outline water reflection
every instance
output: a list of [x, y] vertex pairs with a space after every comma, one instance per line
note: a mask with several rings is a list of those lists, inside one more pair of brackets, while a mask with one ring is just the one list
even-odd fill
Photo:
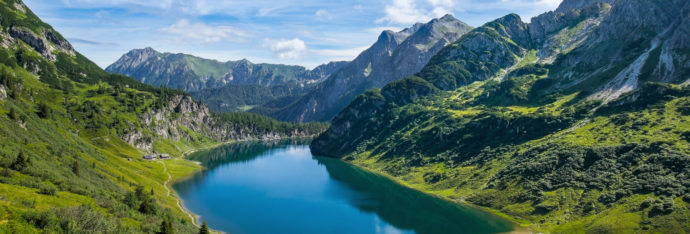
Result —
[[512, 230], [514, 225], [495, 216], [470, 207], [462, 206], [407, 188], [391, 181], [387, 178], [368, 172], [336, 159], [323, 157], [314, 157], [320, 164], [325, 165], [330, 177], [335, 180], [344, 184], [349, 188], [360, 193], [370, 195], [363, 199], [359, 197], [345, 197], [352, 205], [365, 212], [374, 212], [383, 220], [399, 228], [413, 230], [418, 233], [485, 233], [508, 232]]
[[513, 229], [512, 223], [469, 207], [460, 206], [401, 186], [384, 177], [373, 174], [336, 159], [312, 156], [307, 146], [308, 140], [294, 141], [238, 143], [191, 155], [192, 159], [202, 162], [208, 169], [173, 186], [191, 211], [202, 216], [202, 220], [207, 220], [212, 228], [232, 233], [405, 233], [409, 232], [424, 233], [486, 233], [507, 232]]

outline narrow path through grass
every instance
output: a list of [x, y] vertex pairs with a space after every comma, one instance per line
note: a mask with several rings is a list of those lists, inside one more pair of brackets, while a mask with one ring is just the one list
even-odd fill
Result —
[[173, 194], [173, 193], [169, 187], [169, 184], [172, 179], [171, 175], [168, 171], [166, 163], [162, 161], [157, 161], [162, 164], [164, 169], [164, 173], [167, 174], [168, 178], [164, 183], [164, 186], [167, 192], [167, 195], [175, 199], [176, 199], [177, 206], [186, 214], [188, 215], [192, 222], [195, 226], [200, 227], [200, 226], [201, 225], [197, 224], [197, 220], [194, 215], [181, 205], [182, 201], [181, 198], [180, 198]]

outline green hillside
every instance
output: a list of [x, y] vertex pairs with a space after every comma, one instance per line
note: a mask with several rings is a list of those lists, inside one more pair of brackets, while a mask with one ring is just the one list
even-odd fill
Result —
[[[219, 112], [234, 112], [247, 111], [256, 107], [258, 108], [251, 111], [261, 113], [262, 111], [271, 107], [261, 106], [268, 103], [275, 103], [279, 100], [288, 100], [288, 102], [293, 102], [313, 89], [315, 85], [304, 85], [290, 84], [266, 86], [258, 85], [234, 85], [230, 84], [219, 88], [211, 89], [206, 89], [190, 93], [196, 99], [203, 101], [204, 104], [208, 105], [210, 109]], [[286, 105], [281, 102], [281, 106]]]
[[295, 86], [310, 84], [324, 79], [348, 62], [332, 62], [321, 65], [311, 70], [301, 66], [261, 63], [255, 64], [245, 59], [234, 61], [221, 62], [216, 60], [200, 58], [192, 55], [177, 53], [161, 53], [147, 46], [147, 48], [131, 50], [104, 70], [110, 72], [130, 76], [144, 83], [158, 87], [165, 86], [184, 90], [190, 92], [201, 92], [220, 88], [230, 85], [257, 85], [253, 88], [288, 85]]
[[[598, 3], [566, 13], [550, 12], [534, 18], [530, 24], [523, 23], [517, 15], [508, 15], [475, 29], [441, 51], [416, 75], [368, 92], [356, 99], [334, 119], [330, 128], [311, 144], [312, 152], [342, 158], [355, 164], [392, 177], [404, 184], [455, 201], [475, 204], [511, 218], [538, 232], [632, 233], [637, 232], [682, 233], [690, 229], [690, 185], [688, 176], [690, 171], [690, 87], [679, 85], [687, 81], [688, 61], [687, 44], [679, 43], [685, 35], [668, 33], [686, 29], [676, 16], [690, 7], [686, 1], [655, 2], [641, 1], [618, 1], [612, 4]], [[658, 52], [663, 50], [674, 67], [661, 65]], [[648, 13], [672, 9], [665, 16], [651, 17]]]
[[[323, 124], [294, 125], [251, 114], [228, 116], [212, 114], [204, 106], [194, 102], [182, 91], [154, 87], [142, 84], [125, 76], [109, 74], [80, 54], [54, 29], [40, 20], [20, 0], [1, 0], [0, 6], [0, 155], [0, 233], [154, 233], [168, 222], [177, 233], [190, 233], [199, 230], [192, 222], [191, 216], [183, 211], [178, 201], [167, 185], [200, 169], [199, 165], [180, 157], [195, 150], [215, 146], [228, 141], [244, 139], [261, 139], [265, 134], [274, 137], [308, 136], [317, 133], [327, 126]], [[172, 160], [147, 161], [141, 159], [143, 155], [152, 152], [173, 154]]]

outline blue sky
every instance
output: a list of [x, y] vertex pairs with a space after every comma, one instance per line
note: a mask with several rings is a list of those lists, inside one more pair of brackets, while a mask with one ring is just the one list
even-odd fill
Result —
[[526, 21], [539, 14], [556, 8], [561, 0], [353, 0], [337, 1], [315, 0], [89, 0], [25, 0], [26, 4], [41, 18], [62, 33], [78, 50], [102, 67], [109, 65], [129, 50], [150, 46], [161, 52], [186, 53], [222, 61], [248, 59], [253, 62], [292, 64], [302, 65], [310, 68], [329, 61], [350, 60], [373, 43], [383, 29], [399, 30], [418, 22], [424, 22], [448, 13], [475, 27], [509, 13], [517, 13]]

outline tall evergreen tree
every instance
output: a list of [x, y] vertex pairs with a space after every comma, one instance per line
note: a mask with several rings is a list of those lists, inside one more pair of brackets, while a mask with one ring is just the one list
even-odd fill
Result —
[[207, 224], [206, 221], [204, 221], [201, 228], [200, 229], [199, 234], [209, 234], [210, 232]]
[[159, 232], [157, 233], [160, 234], [174, 234], [174, 230], [172, 224], [173, 223], [167, 220], [165, 220], [161, 223], [161, 227]]
[[18, 118], [16, 112], [17, 111], [13, 108], [10, 108], [10, 110], [8, 114], [8, 117], [13, 120], [17, 120]]

